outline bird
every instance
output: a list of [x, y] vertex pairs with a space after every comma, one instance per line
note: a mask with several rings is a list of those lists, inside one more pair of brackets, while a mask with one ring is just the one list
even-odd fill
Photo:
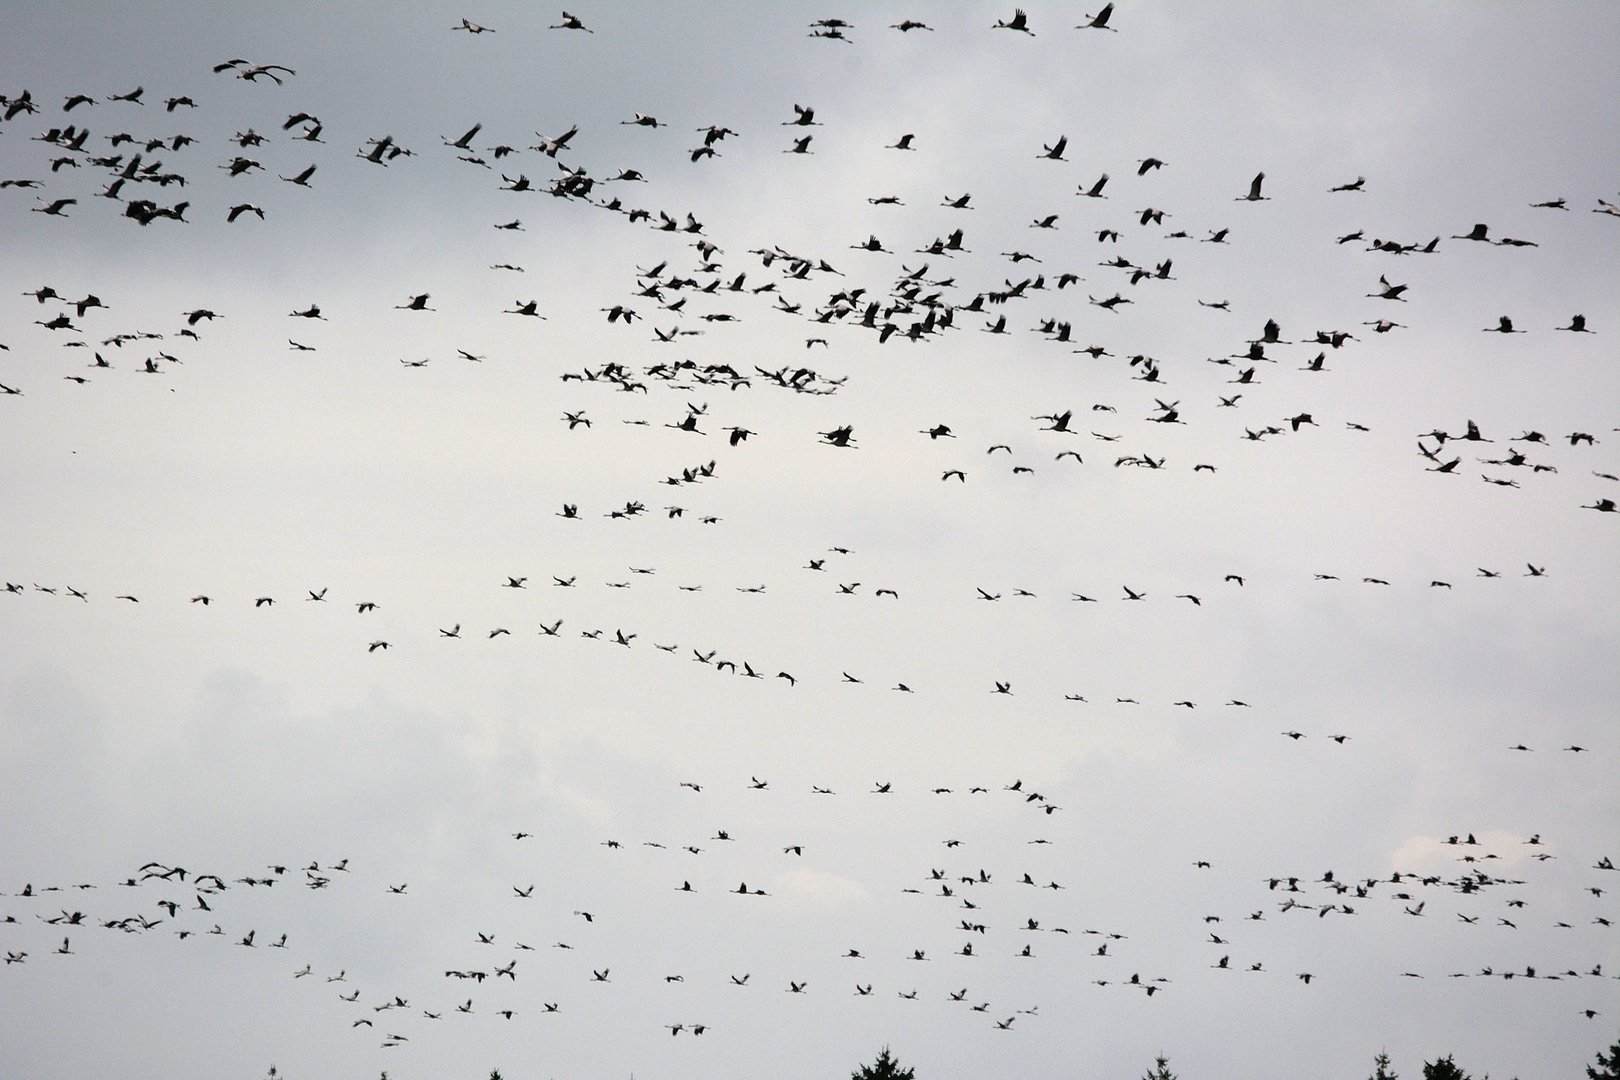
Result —
[[1015, 9], [1013, 18], [1009, 20], [998, 20], [992, 28], [1002, 28], [1024, 33], [1030, 36], [1034, 36], [1033, 31], [1029, 29], [1027, 16], [1024, 9]]
[[1265, 176], [1265, 172], [1258, 172], [1251, 182], [1249, 189], [1246, 195], [1238, 197], [1237, 201], [1265, 201], [1269, 198], [1261, 195], [1261, 189]]
[[1402, 294], [1410, 287], [1405, 284], [1391, 284], [1385, 275], [1380, 275], [1379, 281], [1380, 287], [1379, 292], [1366, 294], [1367, 296], [1404, 302], [1405, 298]]
[[586, 27], [578, 17], [565, 11], [561, 13], [562, 22], [548, 28], [553, 29], [561, 29], [576, 30], [593, 33], [590, 28]]
[[825, 444], [843, 448], [852, 448], [854, 444], [852, 426], [846, 425], [827, 431], [818, 433]]
[[1114, 3], [1108, 2], [1094, 15], [1086, 15], [1087, 22], [1077, 25], [1076, 29], [1099, 29], [1117, 32], [1116, 28], [1108, 25], [1114, 9]]
[[441, 139], [447, 147], [464, 150], [470, 149], [471, 140], [481, 131], [483, 124], [475, 123], [472, 127], [454, 141], [441, 136]]

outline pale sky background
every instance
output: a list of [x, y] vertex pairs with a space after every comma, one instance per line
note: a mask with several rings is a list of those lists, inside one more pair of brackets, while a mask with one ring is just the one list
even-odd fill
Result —
[[[1477, 1076], [1574, 1077], [1618, 1032], [1620, 761], [1620, 516], [1587, 508], [1620, 497], [1620, 222], [1600, 201], [1620, 202], [1620, 11], [1610, 4], [1151, 4], [1123, 1], [1104, 30], [1077, 30], [1087, 5], [1029, 5], [1031, 36], [996, 27], [1013, 9], [975, 4], [580, 5], [581, 32], [552, 8], [10, 3], [0, 95], [34, 104], [0, 121], [0, 182], [1, 219], [0, 494], [0, 810], [0, 1072], [15, 1077], [445, 1077], [841, 1077], [888, 1045], [921, 1076], [1135, 1077], [1162, 1051], [1182, 1077], [1363, 1078], [1381, 1048], [1404, 1076], [1444, 1053]], [[953, 325], [911, 343], [916, 305], [885, 344], [859, 318], [912, 275]], [[135, 152], [185, 184], [133, 180], [98, 198]], [[589, 200], [548, 195], [562, 164], [595, 180]], [[701, 223], [701, 236], [630, 221], [629, 208]], [[123, 208], [139, 198], [186, 212], [140, 226]], [[381, 166], [358, 158], [383, 136], [413, 152]], [[90, 133], [78, 150], [36, 137], [70, 125]], [[808, 366], [805, 394], [761, 374]], [[837, 17], [848, 41], [810, 37], [813, 20]], [[1241, 359], [1271, 318], [1284, 341]], [[962, 253], [917, 251], [961, 228]], [[533, 147], [578, 125], [555, 161]], [[1169, 277], [1130, 283], [1114, 257]], [[692, 162], [710, 124], [735, 131]], [[856, 313], [816, 322], [848, 290]]]

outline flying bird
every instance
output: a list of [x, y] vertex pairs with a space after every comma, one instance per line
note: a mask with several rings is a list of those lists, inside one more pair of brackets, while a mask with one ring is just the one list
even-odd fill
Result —
[[1268, 197], [1261, 195], [1261, 189], [1265, 176], [1265, 172], [1259, 172], [1253, 179], [1246, 195], [1238, 197], [1237, 201], [1266, 201]]
[[998, 20], [992, 28], [1002, 28], [1025, 33], [1030, 36], [1034, 36], [1034, 32], [1029, 29], [1027, 15], [1023, 9], [1016, 9], [1012, 20]]
[[552, 29], [558, 29], [577, 30], [592, 33], [591, 29], [586, 27], [578, 17], [563, 10], [561, 17], [563, 22], [548, 27]]
[[1113, 13], [1114, 3], [1108, 2], [1096, 14], [1086, 16], [1087, 21], [1077, 26], [1078, 29], [1098, 29], [1118, 32], [1108, 24]]

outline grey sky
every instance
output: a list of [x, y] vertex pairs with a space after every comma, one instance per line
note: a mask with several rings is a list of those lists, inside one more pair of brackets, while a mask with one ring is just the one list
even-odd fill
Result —
[[[1183, 1076], [1363, 1077], [1381, 1047], [1408, 1076], [1445, 1052], [1478, 1076], [1569, 1077], [1616, 1033], [1616, 820], [1617, 516], [1585, 508], [1618, 497], [1620, 226], [1612, 122], [1620, 17], [1611, 5], [1121, 5], [1108, 32], [1074, 30], [1087, 6], [1027, 5], [1033, 37], [991, 27], [1011, 6], [606, 5], [571, 8], [593, 32], [553, 30], [554, 9], [11, 4], [0, 94], [36, 105], [0, 123], [0, 181], [6, 240], [0, 298], [1, 474], [0, 708], [0, 919], [0, 1011], [8, 1076], [405, 1077], [840, 1076], [887, 1044], [922, 1076], [1136, 1076], [1162, 1050]], [[885, 343], [860, 318], [914, 274], [919, 298]], [[97, 198], [137, 150], [185, 185], [135, 181]], [[590, 200], [547, 195], [561, 162], [596, 181]], [[908, 342], [930, 293], [954, 325]], [[188, 210], [142, 227], [123, 208], [139, 198]], [[701, 236], [630, 221], [629, 208], [701, 223]], [[78, 152], [34, 138], [71, 123], [92, 132]], [[413, 152], [379, 166], [358, 157], [384, 136]], [[842, 15], [850, 41], [810, 38], [811, 20]], [[213, 65], [285, 64], [250, 82]], [[179, 151], [108, 142], [193, 136]], [[1271, 318], [1284, 340], [1242, 359]], [[555, 161], [532, 147], [579, 127]], [[693, 162], [710, 124], [735, 130]], [[920, 252], [960, 228], [962, 253]], [[771, 381], [807, 365], [806, 394]], [[139, 880], [148, 861], [189, 877]], [[854, 289], [853, 313], [815, 320]]]

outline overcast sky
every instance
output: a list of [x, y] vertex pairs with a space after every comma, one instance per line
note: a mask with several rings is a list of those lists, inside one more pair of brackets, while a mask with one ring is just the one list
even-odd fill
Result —
[[0, 506], [0, 1070], [9, 1076], [400, 1078], [840, 1077], [887, 1045], [922, 1076], [1130, 1077], [1164, 1052], [1183, 1077], [1364, 1077], [1381, 1048], [1405, 1076], [1446, 1053], [1477, 1076], [1570, 1077], [1617, 1033], [1620, 698], [1620, 440], [1620, 158], [1612, 136], [1620, 12], [1606, 4], [1157, 4], [1124, 1], [1094, 30], [1087, 5], [1029, 5], [1023, 34], [1009, 6], [650, 4], [549, 8], [158, 4], [8, 4], [0, 109]]

